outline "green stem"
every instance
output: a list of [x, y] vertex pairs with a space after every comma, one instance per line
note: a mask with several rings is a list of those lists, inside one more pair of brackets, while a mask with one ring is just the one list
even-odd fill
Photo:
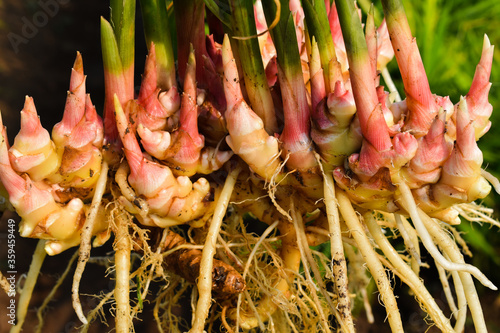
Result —
[[278, 131], [273, 102], [267, 81], [258, 41], [252, 0], [231, 0], [231, 22], [232, 32], [236, 40], [234, 44], [237, 46], [244, 77], [246, 89], [251, 106], [255, 113], [263, 120], [266, 131], [271, 135]]
[[124, 1], [122, 0], [110, 0], [110, 10], [111, 8], [110, 18], [111, 24], [115, 31], [119, 30], [121, 28], [121, 24], [123, 9]]
[[123, 73], [123, 68], [117, 41], [111, 24], [105, 19], [101, 17], [101, 43], [103, 59], [105, 86], [104, 128], [107, 143], [114, 143], [118, 141], [118, 133], [116, 127], [114, 112], [113, 99], [115, 93], [123, 104], [128, 98], [125, 79]]
[[150, 47], [151, 43], [155, 44], [156, 61], [157, 69], [157, 85], [163, 90], [167, 90], [176, 85], [175, 68], [175, 62], [168, 20], [167, 5], [165, 0], [141, 0], [141, 6], [145, 35], [148, 48]]
[[385, 120], [382, 113], [376, 110], [377, 105], [379, 104], [375, 85], [376, 74], [373, 70], [369, 57], [368, 48], [359, 16], [353, 1], [336, 0], [336, 5], [343, 34], [348, 58], [350, 75], [353, 93], [357, 109], [357, 113], [360, 121], [360, 125], [364, 138], [380, 152], [388, 150], [392, 145]]
[[408, 109], [408, 115], [404, 129], [411, 132], [418, 137], [425, 135], [429, 129], [435, 116], [438, 112], [439, 108], [431, 91], [425, 70], [416, 41], [412, 35], [406, 15], [401, 0], [383, 0], [382, 3], [389, 33], [404, 85]]
[[214, 64], [207, 50], [206, 43], [205, 20], [205, 4], [203, 0], [174, 0], [174, 9], [176, 21], [177, 33], [178, 75], [182, 81], [185, 76], [186, 67], [189, 55], [190, 45], [191, 43], [195, 51], [196, 63], [196, 78], [198, 87], [208, 91], [209, 101], [215, 105], [218, 110], [223, 112], [226, 108], [226, 103], [224, 95], [223, 86]]
[[127, 93], [133, 98], [134, 92], [134, 68], [135, 46], [135, 20], [136, 0], [111, 0], [111, 22], [116, 39], [125, 77]]
[[[285, 121], [281, 139], [285, 146], [304, 139], [303, 136], [309, 136], [309, 131], [310, 127], [309, 122], [310, 111], [307, 103], [305, 86], [303, 78], [302, 67], [296, 35], [296, 30], [292, 13], [290, 12], [288, 0], [282, 1], [279, 15], [280, 21], [270, 32], [277, 51], [278, 74], [283, 100], [283, 105]], [[264, 1], [263, 6], [268, 26], [270, 27], [276, 16], [278, 8], [273, 1]]]
[[112, 27], [110, 23], [105, 19], [101, 17], [101, 41], [103, 57], [103, 62], [104, 70], [111, 73], [116, 74], [123, 72], [123, 68], [117, 41]]
[[311, 38], [314, 36], [317, 42], [320, 54], [321, 64], [324, 74], [326, 91], [333, 91], [332, 83], [329, 82], [329, 65], [331, 60], [336, 59], [335, 49], [330, 29], [325, 29], [325, 27], [329, 27], [329, 23], [324, 0], [303, 0], [302, 2], [306, 21], [309, 34]]
[[272, 1], [263, 1], [262, 3], [268, 26], [270, 26], [277, 15], [281, 16], [279, 22], [270, 32], [277, 51], [277, 59], [287, 78], [302, 76], [302, 69], [294, 22], [292, 14], [289, 9], [289, 0], [281, 1], [280, 12], [278, 14], [276, 4]]
[[[303, 174], [301, 184], [305, 185], [307, 191], [311, 190], [311, 196], [316, 191], [321, 189], [318, 185], [322, 181], [316, 171], [317, 162], [312, 151], [313, 144], [310, 134], [310, 106], [307, 99], [307, 93], [304, 81], [302, 66], [294, 21], [294, 17], [289, 8], [289, 1], [281, 1], [279, 17], [281, 21], [270, 31], [277, 51], [277, 58], [278, 76], [282, 98], [284, 117], [284, 127], [280, 137], [282, 144], [282, 153], [287, 159], [287, 167], [297, 170]], [[267, 23], [271, 25], [278, 13], [277, 5], [271, 1], [264, 1], [263, 5]]]
[[178, 74], [182, 81], [184, 80], [190, 49], [190, 44], [192, 44], [196, 54], [197, 72], [197, 82], [204, 88], [203, 75], [203, 65], [204, 61], [203, 56], [208, 57], [205, 44], [205, 27], [204, 23], [205, 7], [203, 0], [174, 0], [174, 6], [177, 34]]

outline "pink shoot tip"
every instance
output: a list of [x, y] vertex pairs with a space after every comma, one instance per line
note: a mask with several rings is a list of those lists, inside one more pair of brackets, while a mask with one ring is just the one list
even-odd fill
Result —
[[474, 122], [470, 116], [466, 99], [462, 97], [456, 108], [456, 143], [450, 157], [443, 166], [442, 175], [439, 184], [451, 186], [459, 189], [467, 193], [466, 201], [470, 202], [480, 198], [484, 198], [492, 188], [481, 175], [481, 167], [483, 160], [482, 152], [478, 147], [475, 138]]
[[429, 131], [425, 136], [418, 139], [418, 148], [414, 158], [411, 160], [407, 169], [411, 182], [415, 182], [412, 187], [419, 187], [424, 184], [435, 183], [438, 181], [441, 175], [441, 168], [443, 164], [450, 155], [454, 144], [445, 136], [446, 130], [446, 112], [442, 110], [435, 119]]
[[10, 149], [11, 162], [14, 168], [19, 172], [28, 172], [31, 178], [38, 181], [55, 173], [59, 167], [60, 161], [55, 149], [54, 145], [47, 130], [43, 128], [37, 115], [34, 103], [32, 98], [26, 97], [24, 108], [21, 112], [21, 127], [20, 131], [15, 138], [14, 143]]
[[491, 126], [489, 119], [492, 113], [493, 109], [492, 105], [488, 102], [488, 94], [491, 87], [490, 78], [493, 56], [494, 47], [490, 43], [488, 36], [484, 35], [483, 47], [480, 61], [476, 68], [475, 74], [469, 91], [466, 97], [468, 107], [471, 118], [474, 119], [475, 135], [477, 140], [487, 132]]
[[24, 106], [21, 112], [21, 123], [20, 132], [15, 136], [13, 148], [23, 152], [37, 150], [49, 144], [50, 140], [50, 135], [46, 129], [42, 126], [36, 110], [33, 98], [26, 96]]

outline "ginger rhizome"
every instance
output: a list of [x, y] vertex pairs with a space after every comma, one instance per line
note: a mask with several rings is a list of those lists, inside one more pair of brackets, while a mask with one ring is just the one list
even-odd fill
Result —
[[[2, 125], [0, 153], [0, 190], [20, 217], [20, 236], [41, 239], [29, 280], [35, 279], [44, 254], [55, 255], [79, 245], [79, 260], [73, 277], [72, 302], [85, 331], [90, 327], [106, 302], [113, 302], [116, 332], [131, 331], [135, 317], [141, 317], [143, 300], [151, 302], [160, 331], [188, 330], [200, 333], [221, 324], [228, 332], [243, 330], [311, 332], [356, 332], [353, 310], [356, 295], [361, 297], [370, 320], [369, 281], [374, 281], [393, 333], [406, 331], [395, 291], [387, 272], [409, 287], [431, 324], [446, 332], [462, 331], [469, 312], [476, 331], [487, 331], [474, 280], [496, 291], [497, 287], [477, 268], [465, 261], [460, 251], [465, 244], [455, 226], [464, 220], [495, 223], [487, 209], [473, 202], [485, 198], [498, 181], [483, 169], [483, 155], [476, 142], [491, 128], [492, 105], [488, 101], [493, 50], [487, 37], [468, 93], [457, 101], [432, 93], [418, 48], [400, 0], [382, 0], [385, 17], [377, 28], [373, 7], [364, 17], [352, 1], [229, 1], [227, 6], [200, 0], [166, 2], [140, 1], [148, 52], [139, 89], [134, 96], [134, 1], [112, 1], [111, 22], [101, 18], [103, 60], [105, 77], [105, 106], [97, 111], [87, 91], [82, 56], [77, 52], [62, 120], [50, 131], [42, 127], [33, 99], [27, 96], [21, 115], [21, 129], [10, 147]], [[92, 263], [92, 249], [109, 241], [113, 250], [109, 258], [116, 285], [91, 312], [82, 306], [80, 291], [86, 266]], [[420, 274], [432, 262], [444, 290], [449, 307], [443, 307], [430, 293]], [[405, 98], [399, 98], [386, 67], [394, 56], [401, 74]], [[191, 316], [186, 324], [175, 316], [174, 306], [187, 299], [191, 302]], [[173, 46], [169, 20], [175, 15], [177, 46]]]

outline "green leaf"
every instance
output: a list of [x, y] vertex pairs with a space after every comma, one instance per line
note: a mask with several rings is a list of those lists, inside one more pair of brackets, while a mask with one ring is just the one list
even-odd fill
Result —
[[[286, 76], [289, 80], [300, 75], [302, 76], [302, 68], [295, 30], [295, 26], [292, 14], [289, 9], [289, 2], [285, 0], [286, 1], [281, 1], [280, 16], [280, 21], [270, 32], [277, 51], [277, 59], [280, 66], [284, 71]], [[278, 14], [276, 4], [272, 1], [263, 1], [263, 6], [268, 26], [270, 26]]]
[[353, 1], [343, 1], [337, 0], [336, 4], [345, 44], [350, 66], [352, 67], [356, 61], [368, 61], [368, 53], [367, 46], [360, 19], [359, 18], [358, 13]]
[[104, 70], [114, 74], [122, 73], [123, 69], [117, 42], [115, 36], [114, 31], [110, 23], [105, 19], [101, 16], [101, 44], [103, 56], [103, 60]]
[[204, 0], [205, 4], [210, 11], [226, 26], [229, 27], [231, 26], [231, 17], [229, 13], [229, 8], [226, 4], [221, 2], [217, 3], [216, 1], [212, 0]]
[[122, 62], [123, 67], [126, 68], [133, 66], [134, 62], [135, 49], [135, 18], [136, 0], [111, 0], [111, 25], [113, 28]]

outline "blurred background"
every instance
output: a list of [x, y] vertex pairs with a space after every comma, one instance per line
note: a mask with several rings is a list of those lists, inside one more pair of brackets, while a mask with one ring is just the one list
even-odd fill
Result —
[[[413, 34], [416, 38], [429, 81], [432, 92], [442, 96], [450, 96], [452, 102], [457, 103], [461, 96], [465, 96], [469, 90], [475, 70], [481, 55], [484, 33], [490, 40], [491, 44], [495, 46], [493, 64], [490, 80], [492, 84], [488, 99], [493, 106], [492, 126], [489, 132], [478, 141], [484, 157], [483, 168], [500, 178], [500, 2], [496, 0], [469, 1], [465, 0], [429, 0], [415, 1], [403, 0], [409, 23]], [[474, 257], [465, 259], [481, 269], [496, 285], [500, 284], [500, 230], [488, 224], [480, 225], [476, 223], [463, 222], [458, 228], [474, 253]], [[500, 332], [500, 294], [476, 284], [487, 319], [490, 332]], [[500, 216], [500, 195], [492, 191], [488, 197], [484, 199], [483, 204], [494, 209], [494, 217], [498, 220]], [[403, 88], [395, 61], [389, 64], [392, 76], [402, 93]], [[440, 288], [440, 283], [430, 276], [426, 283], [436, 282], [435, 288]], [[361, 7], [369, 8], [369, 1], [359, 0]], [[382, 13], [381, 5], [377, 4], [378, 13]], [[471, 325], [466, 331], [473, 330]]]
[[[19, 128], [19, 112], [23, 107], [25, 95], [32, 96], [44, 127], [50, 130], [62, 118], [71, 69], [77, 50], [82, 53], [85, 73], [87, 77], [87, 90], [98, 110], [102, 114], [104, 84], [100, 45], [99, 16], [109, 17], [109, 1], [80, 1], [56, 0], [50, 1], [0, 0], [0, 109], [11, 143]], [[404, 1], [407, 14], [413, 33], [416, 37], [433, 92], [443, 96], [449, 95], [454, 104], [467, 93], [482, 51], [483, 34], [488, 34], [492, 44], [496, 45], [491, 80], [490, 101], [494, 108], [492, 129], [478, 142], [484, 154], [484, 167], [499, 178], [500, 171], [500, 2], [496, 0], [469, 1], [463, 0], [424, 0], [420, 1]], [[463, 223], [459, 227], [472, 249], [475, 257], [467, 259], [483, 271], [496, 285], [500, 285], [500, 234], [498, 229], [485, 225]], [[71, 306], [65, 298], [70, 295], [66, 285], [59, 295], [61, 303], [52, 305], [58, 315], [48, 320], [47, 332], [72, 332], [76, 321]], [[65, 253], [54, 258], [48, 258], [42, 270], [39, 293], [34, 295], [33, 304], [41, 302], [59, 274], [65, 267], [72, 253]], [[491, 333], [500, 331], [500, 300], [498, 292], [492, 292], [478, 285], [478, 289]], [[36, 240], [17, 238], [18, 267], [19, 273], [27, 271]], [[414, 303], [411, 296], [401, 296], [401, 302], [409, 332], [424, 332], [422, 322], [416, 321], [412, 325], [413, 315], [419, 311], [418, 306], [406, 306], [406, 301]], [[142, 73], [146, 50], [139, 15], [137, 19], [136, 73]], [[366, 327], [361, 314], [358, 324], [359, 332], [379, 332], [388, 330], [388, 326], [384, 326], [384, 311], [373, 297], [376, 319], [382, 326]], [[500, 195], [492, 193], [483, 203], [495, 209], [495, 217], [500, 218]], [[429, 275], [426, 281], [431, 291], [438, 297], [443, 296], [439, 280]], [[6, 223], [0, 222], [0, 254], [6, 254], [5, 241]], [[399, 74], [394, 60], [390, 66], [393, 79], [398, 82]], [[4, 316], [1, 309], [0, 332], [6, 332]], [[366, 0], [359, 0], [360, 7], [366, 8], [369, 4]], [[109, 288], [108, 281], [103, 281], [102, 290]], [[34, 327], [36, 320], [32, 314], [29, 320]], [[101, 269], [95, 276], [105, 276]], [[32, 328], [28, 326], [24, 332], [30, 332]], [[4, 263], [0, 263], [0, 269], [4, 270]], [[466, 330], [473, 330], [469, 323]], [[5, 296], [1, 291], [0, 300]]]

